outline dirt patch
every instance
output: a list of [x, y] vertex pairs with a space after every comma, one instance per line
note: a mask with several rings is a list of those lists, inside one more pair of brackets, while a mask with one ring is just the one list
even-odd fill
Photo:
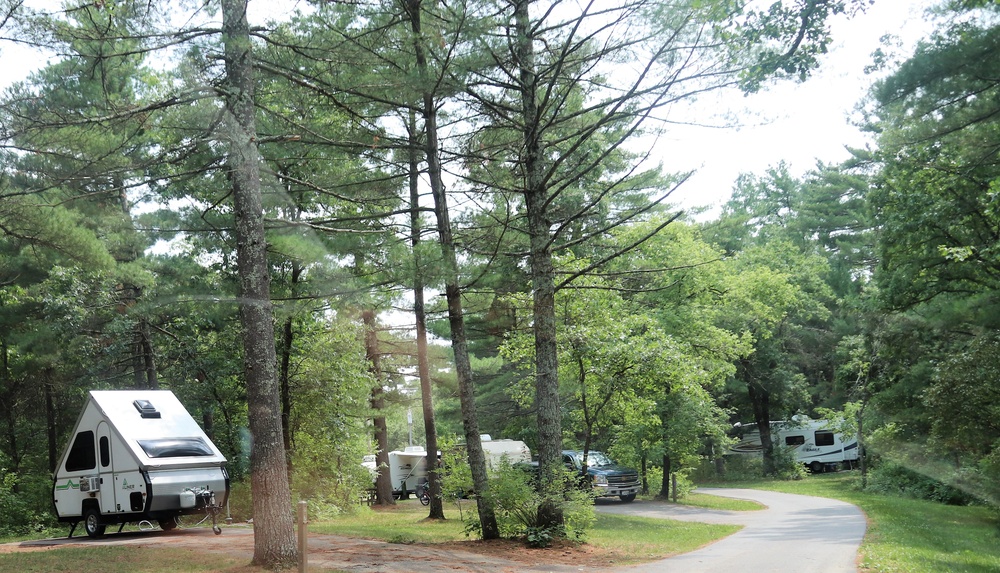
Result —
[[[454, 573], [508, 573], [543, 571], [556, 573], [586, 570], [605, 570], [613, 565], [613, 555], [592, 546], [561, 541], [546, 549], [530, 548], [514, 540], [467, 541], [432, 544], [396, 544], [373, 540], [321, 534], [309, 534], [309, 556], [310, 570], [335, 570], [356, 573], [426, 573], [446, 571]], [[213, 535], [210, 529], [198, 528], [163, 532], [159, 530], [108, 535], [102, 539], [94, 540], [83, 537], [52, 539], [0, 545], [0, 553], [56, 550], [62, 547], [80, 547], [110, 545], [130, 545], [140, 547], [182, 547], [194, 551], [246, 557], [247, 563], [253, 558], [254, 538], [251, 528], [224, 528], [222, 535]]]

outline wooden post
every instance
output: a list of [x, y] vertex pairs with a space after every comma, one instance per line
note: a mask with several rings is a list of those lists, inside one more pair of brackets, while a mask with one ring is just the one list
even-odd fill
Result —
[[308, 521], [307, 514], [307, 501], [298, 501], [298, 531], [299, 573], [306, 573], [308, 560], [307, 525]]

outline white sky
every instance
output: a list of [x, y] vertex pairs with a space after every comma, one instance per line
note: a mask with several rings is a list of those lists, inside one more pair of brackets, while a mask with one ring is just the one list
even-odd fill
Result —
[[[934, 0], [877, 0], [866, 13], [849, 20], [838, 18], [833, 22], [834, 44], [818, 70], [806, 83], [785, 82], [767, 87], [762, 93], [749, 97], [734, 93], [704, 99], [693, 106], [690, 119], [677, 116], [678, 120], [722, 125], [724, 116], [735, 116], [744, 127], [738, 128], [683, 127], [672, 128], [665, 139], [659, 140], [656, 151], [668, 171], [697, 170], [696, 174], [678, 191], [672, 200], [686, 207], [707, 206], [717, 208], [728, 198], [736, 177], [743, 172], [760, 173], [783, 160], [790, 165], [794, 174], [800, 175], [814, 167], [817, 160], [835, 164], [850, 157], [844, 146], [864, 147], [864, 136], [849, 120], [852, 110], [863, 97], [872, 81], [863, 71], [882, 36], [888, 33], [900, 35], [908, 49], [931, 28], [922, 11]], [[37, 54], [12, 44], [0, 42], [0, 89], [24, 77], [43, 62]], [[302, 4], [301, 0], [251, 0], [251, 20], [260, 22], [267, 18], [280, 18]], [[34, 4], [52, 5], [52, 0], [35, 0]]]
[[673, 197], [674, 202], [686, 207], [707, 206], [718, 208], [728, 198], [738, 174], [746, 172], [759, 174], [783, 160], [790, 165], [793, 174], [800, 175], [812, 169], [818, 160], [835, 164], [850, 157], [844, 146], [865, 147], [866, 137], [849, 121], [852, 112], [865, 95], [874, 79], [863, 72], [884, 34], [896, 34], [903, 41], [907, 56], [919, 39], [927, 35], [932, 28], [922, 11], [936, 2], [929, 0], [876, 0], [866, 13], [852, 19], [838, 18], [832, 23], [834, 42], [829, 54], [822, 60], [821, 67], [804, 83], [784, 82], [766, 87], [761, 93], [746, 98], [737, 93], [727, 95], [719, 101], [702, 101], [706, 114], [735, 114], [744, 127], [737, 129], [717, 129], [696, 127], [671, 129], [670, 139], [661, 142], [663, 162], [669, 171], [698, 171]]

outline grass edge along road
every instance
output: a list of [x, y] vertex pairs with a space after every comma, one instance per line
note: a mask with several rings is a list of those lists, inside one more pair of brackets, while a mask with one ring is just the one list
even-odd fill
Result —
[[986, 507], [950, 506], [939, 503], [860, 491], [860, 475], [857, 471], [816, 475], [797, 481], [777, 481], [715, 484], [721, 487], [743, 487], [838, 499], [858, 506], [867, 516], [868, 528], [860, 549], [859, 570], [866, 573], [996, 573], [1000, 567], [1000, 516], [996, 511]]

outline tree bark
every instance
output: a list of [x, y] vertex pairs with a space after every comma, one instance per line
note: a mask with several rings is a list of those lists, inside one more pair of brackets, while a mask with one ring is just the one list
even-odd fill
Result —
[[386, 419], [381, 413], [384, 408], [384, 396], [378, 339], [377, 335], [375, 311], [371, 309], [365, 309], [362, 313], [362, 319], [364, 330], [366, 357], [369, 364], [369, 370], [377, 384], [371, 390], [370, 402], [374, 413], [373, 417], [374, 437], [377, 445], [376, 460], [378, 471], [375, 484], [376, 497], [375, 503], [379, 505], [395, 505], [388, 455], [388, 433]]
[[761, 442], [762, 452], [763, 474], [767, 476], [773, 476], [776, 472], [774, 457], [774, 444], [771, 436], [770, 419], [770, 393], [759, 384], [751, 380], [747, 380], [748, 396], [751, 403]]
[[229, 126], [227, 164], [233, 187], [237, 264], [240, 287], [239, 309], [247, 389], [248, 417], [252, 441], [250, 463], [255, 532], [253, 565], [273, 569], [289, 567], [298, 562], [291, 499], [282, 435], [278, 385], [275, 372], [276, 354], [259, 169], [254, 110], [254, 86], [250, 36], [246, 14], [247, 0], [222, 0], [222, 34], [226, 75], [223, 85]]
[[428, 476], [429, 510], [428, 519], [445, 519], [443, 508], [442, 490], [440, 482], [437, 438], [433, 405], [431, 383], [429, 370], [422, 262], [419, 249], [422, 229], [419, 205], [419, 152], [415, 111], [411, 111], [409, 118], [409, 178], [411, 229], [411, 244], [414, 260], [413, 290], [418, 370], [421, 392], [422, 413], [424, 422], [427, 454], [426, 460]]
[[[548, 208], [548, 194], [541, 177], [542, 155], [536, 88], [535, 58], [529, 11], [530, 0], [517, 0], [513, 3], [516, 34], [515, 53], [518, 63], [523, 126], [523, 167], [525, 206], [529, 237], [529, 258], [533, 298], [533, 328], [535, 340], [535, 401], [538, 438], [538, 456], [542, 483], [559, 484], [558, 476], [562, 470], [561, 457], [561, 412], [558, 389], [558, 358], [556, 334], [555, 287]], [[539, 523], [544, 526], [560, 526], [564, 519], [559, 506], [560, 490], [547, 491], [539, 511]]]
[[[445, 289], [452, 345], [454, 355], [468, 459], [471, 469], [483, 539], [497, 539], [500, 535], [494, 509], [489, 497], [489, 484], [479, 430], [471, 365], [468, 350], [461, 296], [457, 258], [440, 164], [436, 108], [433, 93], [426, 87], [422, 95], [423, 103], [422, 112], [425, 131], [425, 152], [444, 266]], [[430, 86], [427, 61], [424, 49], [420, 15], [421, 0], [405, 0], [411, 23], [416, 61], [424, 86]]]

